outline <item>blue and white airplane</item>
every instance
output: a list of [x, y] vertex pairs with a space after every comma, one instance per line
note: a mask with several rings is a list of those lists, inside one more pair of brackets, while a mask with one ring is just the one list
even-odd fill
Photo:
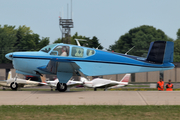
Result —
[[4, 56], [10, 60], [12, 60], [13, 65], [16, 70], [16, 73], [27, 75], [33, 75], [52, 74], [57, 75], [59, 82], [57, 86], [57, 90], [64, 92], [67, 88], [66, 84], [70, 78], [74, 75], [78, 75], [93, 76], [106, 75], [117, 74], [134, 73], [139, 72], [160, 71], [172, 69], [174, 68], [174, 65], [172, 64], [173, 60], [174, 43], [169, 41], [156, 41], [151, 43], [148, 53], [147, 58], [138, 57], [129, 55], [112, 52], [104, 51], [91, 48], [73, 45], [60, 43], [56, 44], [53, 44], [46, 46], [37, 52], [15, 52], [9, 53]]

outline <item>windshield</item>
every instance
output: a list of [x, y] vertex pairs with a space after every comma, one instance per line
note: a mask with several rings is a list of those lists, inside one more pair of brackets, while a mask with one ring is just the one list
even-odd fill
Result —
[[58, 45], [56, 44], [51, 44], [49, 45], [48, 45], [44, 47], [39, 51], [42, 51], [48, 53], [53, 47], [54, 49], [54, 46]]

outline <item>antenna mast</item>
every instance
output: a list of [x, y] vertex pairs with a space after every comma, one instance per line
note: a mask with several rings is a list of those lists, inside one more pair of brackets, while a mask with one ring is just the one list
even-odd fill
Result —
[[126, 56], [127, 54], [127, 53], [131, 51], [135, 46], [132, 47], [132, 48], [125, 53]]

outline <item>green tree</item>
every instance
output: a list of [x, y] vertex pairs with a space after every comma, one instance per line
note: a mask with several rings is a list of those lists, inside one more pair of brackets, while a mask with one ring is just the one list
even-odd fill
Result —
[[30, 34], [34, 32], [31, 30], [30, 31], [30, 27], [26, 27], [24, 24], [23, 26], [19, 26], [16, 33], [16, 37], [17, 37], [16, 41], [14, 45], [15, 50], [18, 51], [23, 51], [27, 50], [28, 47], [24, 46], [28, 44], [25, 44], [28, 42], [26, 41], [30, 41], [26, 39], [29, 37], [31, 37]]
[[146, 57], [150, 43], [153, 41], [174, 41], [166, 35], [162, 30], [154, 28], [153, 26], [144, 25], [136, 28], [134, 28], [129, 30], [129, 32], [121, 36], [120, 37], [116, 42], [115, 40], [115, 44], [109, 46], [109, 50], [121, 53], [125, 53], [129, 50], [134, 46], [136, 47], [127, 54], [129, 54], [139, 56]]
[[79, 41], [82, 46], [91, 47], [89, 48], [94, 48], [103, 49], [103, 45], [102, 47], [101, 44], [99, 42], [98, 38], [95, 36], [94, 35], [92, 39], [91, 39], [88, 37], [83, 36], [79, 35], [78, 35], [77, 31], [72, 37], [71, 39], [71, 43], [76, 45], [77, 43], [76, 44], [75, 39], [80, 39], [85, 40], [87, 41]]
[[44, 47], [48, 45], [50, 41], [49, 38], [50, 37], [43, 37], [39, 42], [38, 46], [38, 50], [39, 50]]
[[176, 35], [177, 33], [177, 38], [174, 42], [174, 62], [180, 62], [180, 30], [179, 28], [177, 32]]
[[59, 38], [57, 39], [52, 43], [62, 43], [62, 42], [61, 38]]
[[15, 30], [15, 26], [11, 26], [5, 25], [2, 28], [0, 24], [0, 57], [0, 63], [7, 63], [12, 62], [5, 58], [5, 54], [10, 53], [8, 52], [23, 51], [35, 51], [39, 50], [43, 47], [49, 44], [49, 38], [45, 37], [45, 38], [40, 39], [38, 34], [33, 33], [31, 29], [30, 31], [30, 27], [26, 27], [25, 25], [21, 26], [20, 26], [16, 29]]
[[[88, 46], [89, 37], [81, 36], [83, 35], [78, 35], [77, 31], [71, 38], [71, 44], [76, 45], [77, 45], [75, 38], [76, 39], [80, 39], [79, 42], [81, 45], [82, 46], [87, 46], [88, 48], [87, 44]], [[80, 41], [82, 40], [87, 40], [85, 41]]]
[[[80, 35], [78, 35], [77, 31], [71, 38], [71, 44], [73, 45], [77, 45], [76, 40], [74, 39], [79, 39], [79, 42], [81, 45], [82, 46], [93, 48], [103, 49], [103, 45], [102, 47], [101, 44], [99, 42], [98, 38], [95, 36], [94, 35], [92, 39], [91, 39], [88, 37]], [[52, 43], [61, 43], [62, 41], [63, 40], [59, 38]], [[86, 41], [81, 41], [81, 40], [85, 40]]]
[[10, 53], [8, 52], [13, 52], [14, 48], [14, 44], [17, 38], [16, 37], [16, 33], [15, 26], [12, 26], [4, 25], [3, 29], [0, 24], [0, 63], [7, 63], [11, 62], [9, 60], [5, 58], [5, 54]]
[[88, 41], [88, 45], [87, 46], [91, 48], [94, 48], [103, 49], [103, 45], [102, 47], [101, 44], [99, 42], [98, 38], [95, 36], [93, 36], [93, 38], [89, 40]]
[[17, 28], [17, 33], [16, 35], [17, 39], [15, 44], [14, 45], [14, 46], [16, 50], [14, 51], [35, 51], [39, 50], [43, 47], [49, 44], [49, 38], [44, 38], [44, 36], [41, 40], [40, 37], [38, 34], [32, 32], [34, 31], [30, 30], [30, 27], [26, 27], [24, 24], [23, 26], [19, 26], [18, 30]]
[[177, 39], [180, 39], [180, 27], [177, 32]]
[[180, 39], [178, 39], [174, 41], [174, 60], [172, 61], [176, 62], [180, 62]]

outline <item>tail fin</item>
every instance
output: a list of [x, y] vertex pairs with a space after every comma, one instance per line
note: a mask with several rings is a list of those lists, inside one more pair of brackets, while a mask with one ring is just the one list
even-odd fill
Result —
[[121, 80], [120, 82], [124, 82], [128, 83], [130, 78], [131, 74], [126, 74]]
[[12, 79], [12, 74], [10, 70], [8, 74], [7, 80]]
[[162, 64], [162, 63], [173, 62], [174, 45], [174, 43], [169, 41], [154, 41], [156, 42], [151, 42], [147, 57], [147, 61], [149, 61]]

